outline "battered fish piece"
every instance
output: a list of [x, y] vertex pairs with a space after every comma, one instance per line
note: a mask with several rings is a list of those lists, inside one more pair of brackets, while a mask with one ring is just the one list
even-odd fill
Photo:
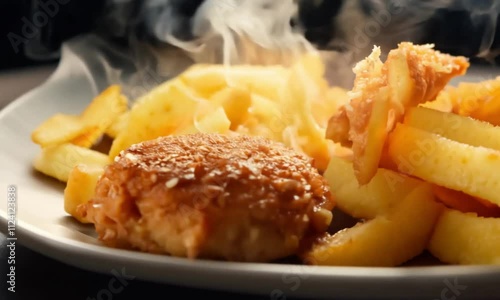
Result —
[[312, 165], [312, 161], [281, 144], [263, 138], [239, 135], [199, 134], [164, 137], [134, 145], [122, 152], [106, 170], [97, 185], [95, 197], [88, 204], [78, 207], [81, 213], [94, 223], [99, 237], [106, 245], [183, 257], [243, 261], [266, 262], [296, 254], [302, 240], [326, 231], [331, 222], [334, 203], [327, 182]]

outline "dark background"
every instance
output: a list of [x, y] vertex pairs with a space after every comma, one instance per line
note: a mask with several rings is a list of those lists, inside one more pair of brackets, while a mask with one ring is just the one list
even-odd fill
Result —
[[[18, 35], [22, 37], [22, 28], [27, 23], [23, 20], [33, 21], [31, 13], [38, 10], [36, 8], [40, 1], [38, 0], [0, 0], [0, 70], [9, 70], [32, 66], [44, 65], [51, 63], [57, 63], [57, 51], [62, 41], [88, 31], [92, 28], [92, 24], [93, 16], [99, 11], [104, 0], [91, 0], [81, 1], [69, 0], [68, 4], [58, 4], [58, 11], [54, 16], [49, 18], [47, 25], [36, 29], [38, 33], [26, 43], [21, 45], [17, 53], [9, 38], [9, 33]], [[35, 52], [39, 58], [34, 58], [34, 55], [29, 55], [28, 49]]]
[[23, 16], [29, 17], [28, 13], [30, 9], [30, 4], [28, 1], [20, 0], [0, 0], [3, 4], [0, 4], [0, 69], [3, 70], [43, 64], [48, 63], [45, 61], [38, 61], [28, 58], [23, 51], [16, 53], [13, 46], [9, 40], [8, 35], [11, 32], [21, 35], [22, 21]]

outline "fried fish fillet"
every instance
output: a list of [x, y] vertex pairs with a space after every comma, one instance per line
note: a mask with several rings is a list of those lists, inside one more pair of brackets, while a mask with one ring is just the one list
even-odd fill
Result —
[[293, 255], [298, 251], [301, 241], [311, 235], [325, 232], [331, 222], [334, 203], [327, 182], [312, 165], [311, 160], [278, 143], [262, 138], [239, 135], [193, 134], [188, 135], [164, 137], [134, 145], [121, 153], [107, 169], [97, 184], [95, 197], [87, 204], [78, 208], [81, 213], [94, 223], [100, 239], [109, 246], [130, 248], [153, 253], [159, 253], [182, 257], [265, 262]]

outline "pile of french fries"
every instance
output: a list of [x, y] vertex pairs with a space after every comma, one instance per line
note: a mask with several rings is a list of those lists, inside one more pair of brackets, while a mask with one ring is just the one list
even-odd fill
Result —
[[[121, 93], [121, 87], [114, 85], [100, 93], [80, 115], [56, 114], [38, 126], [32, 133], [32, 141], [40, 146], [41, 151], [34, 161], [34, 168], [42, 173], [66, 183], [64, 207], [66, 212], [84, 224], [90, 222], [78, 214], [77, 208], [92, 197], [96, 184], [104, 169], [123, 150], [134, 144], [164, 136], [203, 132], [227, 134], [243, 134], [263, 136], [284, 143], [299, 152], [314, 158], [316, 167], [324, 171], [336, 148], [333, 142], [325, 137], [329, 117], [342, 105], [347, 102], [347, 91], [337, 87], [330, 87], [324, 77], [324, 66], [319, 54], [307, 54], [290, 67], [242, 65], [229, 67], [221, 65], [194, 65], [173, 79], [160, 85], [138, 99], [131, 101]], [[96, 150], [96, 146], [104, 136], [112, 139], [112, 146], [105, 153]]]
[[[402, 108], [401, 117], [394, 123], [387, 122], [387, 110], [376, 110], [381, 106], [377, 103], [373, 104], [374, 111], [350, 112], [354, 116], [371, 116], [365, 132], [364, 145], [381, 151], [360, 151], [368, 159], [354, 155], [349, 158], [333, 157], [324, 175], [329, 182], [339, 209], [360, 221], [357, 225], [328, 236], [317, 243], [303, 256], [307, 263], [321, 265], [376, 266], [386, 267], [399, 266], [427, 251], [444, 263], [453, 264], [500, 264], [500, 127], [495, 126], [500, 122], [500, 77], [493, 80], [476, 83], [464, 83], [456, 87], [448, 86], [442, 89], [436, 99], [427, 102], [395, 107]], [[378, 70], [396, 70], [400, 67], [397, 90], [405, 91], [410, 96], [422, 92], [415, 88], [415, 79], [409, 75], [422, 72], [408, 72], [408, 63], [397, 64], [390, 60], [390, 56], [382, 68], [372, 68]], [[391, 98], [384, 88], [376, 89], [366, 101], [383, 101], [405, 102], [403, 97]], [[438, 78], [440, 69], [436, 68], [430, 79]], [[382, 83], [392, 89], [391, 80]], [[375, 173], [369, 170], [375, 165]], [[430, 87], [432, 81], [423, 86]]]
[[[64, 210], [83, 224], [90, 222], [78, 214], [78, 207], [92, 198], [96, 184], [104, 169], [121, 152], [133, 144], [163, 136], [202, 132], [259, 135], [281, 142], [314, 159], [317, 168], [324, 173], [340, 210], [359, 220], [358, 224], [325, 237], [302, 256], [305, 263], [321, 265], [368, 266], [400, 266], [427, 250], [445, 264], [500, 264], [500, 127], [500, 82], [500, 78], [480, 83], [465, 83], [456, 87], [446, 86], [433, 101], [409, 106], [393, 126], [380, 127], [387, 118], [370, 123], [377, 128], [368, 128], [368, 138], [376, 142], [377, 157], [367, 155], [370, 170], [360, 168], [352, 149], [327, 138], [329, 119], [347, 105], [355, 93], [329, 86], [324, 77], [324, 66], [318, 54], [307, 54], [290, 67], [274, 66], [246, 66], [196, 65], [131, 103], [123, 94], [119, 86], [111, 86], [96, 97], [80, 115], [55, 114], [32, 132], [32, 140], [40, 146], [40, 153], [33, 162], [35, 169], [66, 184], [64, 195]], [[381, 90], [377, 97], [387, 96], [388, 91], [404, 93], [414, 88], [410, 72], [400, 60], [391, 71], [397, 75], [398, 84]], [[113, 140], [109, 151], [101, 152], [93, 149], [105, 135]]]

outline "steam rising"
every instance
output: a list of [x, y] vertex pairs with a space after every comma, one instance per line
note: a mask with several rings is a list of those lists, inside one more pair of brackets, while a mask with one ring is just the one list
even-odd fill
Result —
[[[234, 64], [241, 63], [260, 64], [289, 63], [296, 54], [304, 51], [314, 51], [314, 41], [306, 41], [302, 33], [290, 25], [290, 21], [296, 18], [301, 5], [316, 5], [321, 0], [107, 0], [110, 5], [108, 17], [114, 20], [109, 28], [113, 35], [122, 35], [132, 39], [145, 38], [146, 43], [132, 43], [133, 53], [138, 57], [149, 54], [152, 58], [138, 60], [137, 70], [149, 69], [148, 74], [163, 73], [156, 81], [175, 75], [178, 62], [182, 60], [182, 65], [197, 62]], [[374, 45], [379, 45], [385, 54], [403, 40], [421, 44], [429, 30], [441, 30], [426, 27], [427, 22], [436, 16], [438, 10], [463, 12], [464, 17], [481, 35], [476, 55], [487, 58], [499, 54], [491, 52], [500, 11], [500, 1], [490, 0], [344, 0], [338, 13], [330, 20], [322, 20], [326, 25], [323, 30], [331, 31], [332, 39], [326, 47], [330, 51], [322, 51], [328, 65], [327, 72], [331, 83], [349, 88], [353, 80], [352, 66], [368, 55]], [[464, 33], [463, 44], [468, 47], [472, 38]], [[445, 19], [441, 26], [448, 26]], [[339, 52], [330, 49], [344, 49]], [[153, 49], [146, 54], [145, 49]]]
[[[205, 0], [192, 19], [191, 27], [192, 35], [198, 38], [188, 42], [181, 41], [170, 32], [165, 32], [165, 40], [187, 51], [191, 52], [197, 61], [231, 64], [238, 63], [265, 64], [279, 63], [286, 64], [291, 58], [305, 50], [314, 51], [314, 49], [301, 33], [294, 31], [290, 21], [297, 15], [297, 5], [294, 0]], [[165, 26], [172, 28], [176, 26]]]

